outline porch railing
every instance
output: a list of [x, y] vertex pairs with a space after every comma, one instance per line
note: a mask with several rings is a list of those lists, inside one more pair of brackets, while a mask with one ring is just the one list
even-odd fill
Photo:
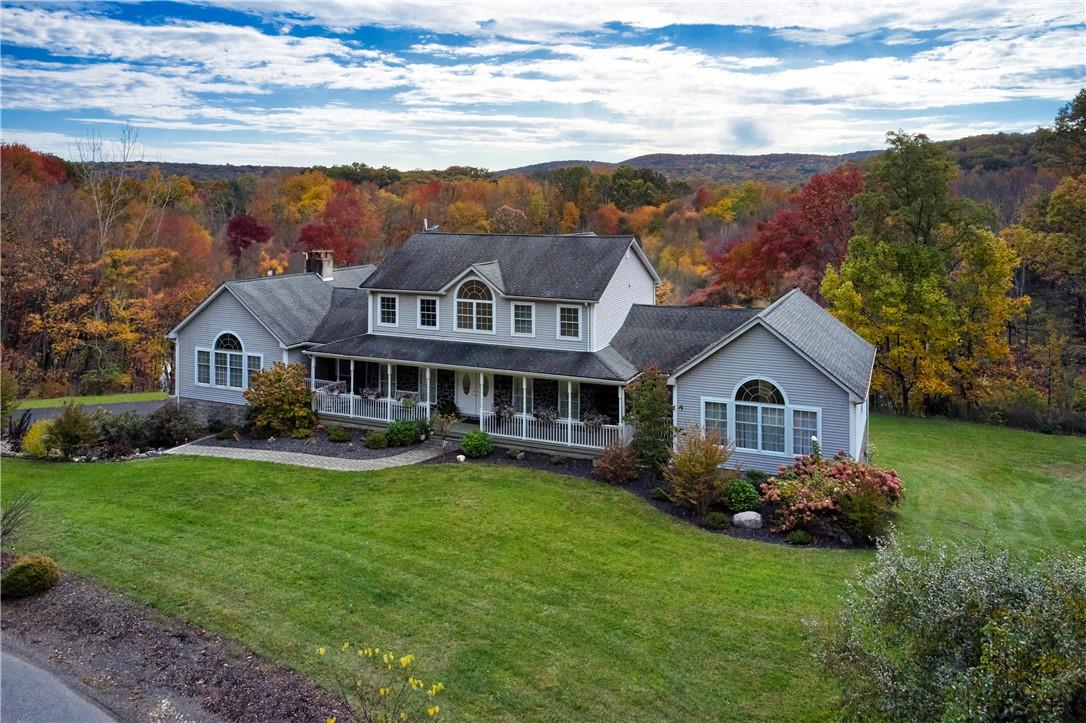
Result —
[[608, 425], [590, 426], [578, 420], [567, 420], [543, 421], [531, 416], [518, 415], [511, 418], [504, 418], [490, 411], [483, 411], [481, 418], [481, 429], [493, 436], [592, 449], [600, 449], [623, 437], [620, 425]]
[[401, 400], [385, 398], [369, 398], [354, 394], [338, 393], [331, 388], [318, 388], [313, 394], [313, 407], [315, 412], [378, 421], [391, 421], [395, 420], [424, 421], [430, 419], [430, 405], [423, 402], [405, 403]]

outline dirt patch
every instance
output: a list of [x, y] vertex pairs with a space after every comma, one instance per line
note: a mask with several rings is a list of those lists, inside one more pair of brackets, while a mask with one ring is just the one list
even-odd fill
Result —
[[123, 720], [232, 721], [248, 723], [324, 721], [333, 714], [339, 722], [351, 719], [341, 698], [317, 687], [289, 669], [275, 665], [245, 647], [190, 624], [165, 617], [149, 608], [84, 578], [65, 573], [57, 587], [40, 596], [4, 602], [2, 626], [4, 645], [9, 645], [29, 659], [67, 679], [81, 681], [95, 699]]
[[220, 440], [214, 435], [195, 441], [193, 445], [302, 453], [328, 457], [348, 459], [378, 459], [397, 455], [407, 451], [410, 447], [389, 447], [382, 449], [368, 449], [363, 445], [367, 430], [347, 429], [352, 438], [350, 442], [336, 443], [328, 440], [326, 430], [318, 427], [310, 439], [295, 439], [287, 437], [275, 437], [267, 439], [254, 439], [244, 430], [237, 431], [235, 436]]

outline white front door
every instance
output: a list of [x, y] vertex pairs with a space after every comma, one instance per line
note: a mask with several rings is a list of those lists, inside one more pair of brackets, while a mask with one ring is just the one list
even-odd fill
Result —
[[459, 371], [456, 374], [456, 405], [459, 412], [462, 416], [477, 416], [479, 412], [477, 394], [478, 396], [478, 373]]

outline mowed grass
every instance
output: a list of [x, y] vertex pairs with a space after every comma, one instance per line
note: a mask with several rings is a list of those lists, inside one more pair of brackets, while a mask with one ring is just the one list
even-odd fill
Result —
[[159, 401], [167, 399], [169, 395], [163, 392], [134, 392], [103, 395], [71, 396], [41, 399], [33, 398], [21, 400], [16, 409], [28, 409], [60, 407], [67, 403], [72, 402], [85, 405], [96, 405], [129, 402]]
[[[482, 465], [418, 466], [365, 474], [333, 473], [264, 464], [196, 458], [167, 458], [115, 464], [62, 464], [4, 461], [3, 495], [37, 490], [37, 528], [24, 547], [52, 552], [62, 565], [235, 639], [324, 683], [331, 681], [343, 657], [316, 655], [316, 647], [351, 641], [416, 653], [425, 679], [442, 680], [449, 686], [443, 708], [455, 719], [516, 720], [817, 720], [834, 718], [832, 683], [812, 664], [802, 621], [834, 614], [847, 582], [872, 554], [790, 548], [742, 541], [701, 531], [661, 515], [625, 491], [561, 475]], [[1023, 554], [1082, 545], [1086, 524], [1073, 510], [1083, 508], [1083, 482], [1068, 476], [1086, 460], [1086, 441], [969, 425], [879, 418], [871, 426], [881, 463], [899, 468], [911, 495], [898, 525], [909, 541], [931, 533], [946, 541], [980, 535]], [[1028, 519], [1001, 512], [1031, 506]]]

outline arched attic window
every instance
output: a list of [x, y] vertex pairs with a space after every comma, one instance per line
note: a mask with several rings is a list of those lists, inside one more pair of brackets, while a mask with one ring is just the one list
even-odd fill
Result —
[[493, 296], [489, 288], [481, 282], [476, 280], [468, 280], [458, 288], [456, 295], [456, 326], [458, 330], [493, 333], [494, 328], [494, 305]]
[[739, 386], [735, 394], [735, 445], [739, 448], [782, 453], [786, 450], [785, 424], [786, 420], [786, 399], [778, 387], [768, 381], [758, 379], [748, 381]]
[[197, 383], [242, 390], [248, 386], [253, 374], [261, 369], [263, 360], [262, 355], [245, 353], [243, 344], [237, 336], [225, 331], [217, 337], [211, 350], [197, 349]]

